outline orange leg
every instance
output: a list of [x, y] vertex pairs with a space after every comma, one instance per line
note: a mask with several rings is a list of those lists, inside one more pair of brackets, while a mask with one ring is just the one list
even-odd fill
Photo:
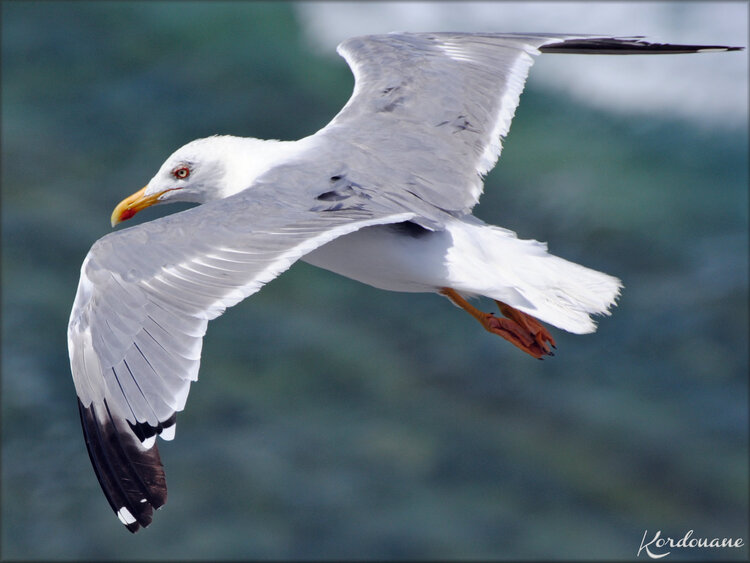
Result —
[[450, 288], [444, 288], [439, 292], [449, 298], [452, 302], [466, 311], [476, 319], [488, 331], [504, 338], [525, 352], [536, 358], [540, 359], [545, 355], [555, 355], [550, 351], [550, 346], [555, 347], [555, 342], [551, 335], [541, 323], [532, 317], [500, 301], [495, 301], [502, 315], [507, 318], [496, 318], [493, 313], [485, 313], [475, 308], [457, 292]]

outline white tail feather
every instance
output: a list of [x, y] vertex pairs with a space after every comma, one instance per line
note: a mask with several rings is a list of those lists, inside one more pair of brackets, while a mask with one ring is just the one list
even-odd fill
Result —
[[512, 231], [484, 224], [471, 224], [461, 221], [449, 226], [448, 230], [453, 238], [453, 247], [448, 251], [447, 260], [451, 287], [465, 294], [481, 295], [501, 301], [538, 319], [573, 333], [588, 333], [596, 331], [596, 325], [589, 315], [596, 314], [608, 315], [618, 296], [622, 285], [619, 279], [563, 259], [548, 253], [546, 245], [533, 240], [520, 240]]

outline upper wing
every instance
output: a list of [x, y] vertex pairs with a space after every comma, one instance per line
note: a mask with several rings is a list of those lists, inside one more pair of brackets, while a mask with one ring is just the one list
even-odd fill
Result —
[[174, 436], [175, 412], [184, 409], [190, 382], [197, 378], [203, 336], [209, 320], [256, 291], [305, 254], [335, 238], [369, 225], [406, 221], [414, 215], [378, 207], [368, 196], [354, 189], [322, 192], [318, 198], [308, 199], [299, 195], [300, 190], [278, 190], [269, 185], [260, 185], [235, 196], [105, 236], [93, 245], [83, 264], [68, 330], [69, 354], [87, 448], [102, 489], [121, 521], [132, 531], [150, 523], [153, 510], [166, 502], [166, 481], [155, 442], [157, 434], [168, 440]]
[[338, 50], [350, 66], [355, 78], [354, 91], [349, 101], [334, 119], [319, 133], [333, 142], [344, 143], [378, 159], [369, 168], [380, 171], [387, 170], [394, 183], [441, 209], [456, 213], [467, 212], [478, 200], [482, 190], [482, 176], [493, 167], [501, 151], [501, 138], [507, 134], [529, 70], [540, 45], [563, 37], [490, 34], [456, 34], [444, 33], [422, 34], [401, 33], [353, 38], [340, 43]]
[[[337, 49], [350, 66], [355, 78], [354, 91], [347, 104], [331, 122], [318, 133], [329, 141], [347, 147], [347, 151], [360, 150], [362, 160], [369, 158], [369, 166], [360, 170], [372, 170], [390, 177], [390, 186], [400, 188], [446, 211], [456, 214], [468, 212], [477, 202], [482, 190], [482, 176], [494, 166], [501, 152], [501, 140], [507, 134], [534, 56], [541, 52], [627, 54], [642, 53], [683, 53], [726, 48], [704, 46], [653, 44], [634, 38], [571, 35], [525, 34], [395, 33], [347, 39]], [[371, 184], [374, 178], [365, 178]]]

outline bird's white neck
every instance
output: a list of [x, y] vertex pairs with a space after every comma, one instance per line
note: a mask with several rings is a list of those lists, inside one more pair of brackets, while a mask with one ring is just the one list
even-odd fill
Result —
[[225, 155], [232, 163], [227, 169], [221, 192], [217, 194], [216, 199], [225, 198], [245, 190], [259, 177], [273, 167], [292, 158], [304, 148], [304, 142], [293, 141], [266, 140], [251, 138], [225, 136], [222, 143]]

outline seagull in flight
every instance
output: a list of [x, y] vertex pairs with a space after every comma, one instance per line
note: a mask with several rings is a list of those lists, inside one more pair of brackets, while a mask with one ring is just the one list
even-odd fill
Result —
[[[557, 34], [455, 33], [393, 33], [347, 39], [337, 49], [356, 77], [352, 97], [327, 126], [311, 136], [293, 142], [218, 135], [196, 140], [174, 151], [144, 188], [119, 203], [111, 216], [113, 227], [151, 205], [180, 201], [202, 204], [187, 210], [109, 234], [96, 241], [85, 258], [67, 330], [70, 362], [87, 450], [102, 489], [118, 519], [132, 532], [151, 524], [153, 510], [166, 504], [167, 486], [155, 438], [174, 439], [176, 414], [185, 407], [190, 384], [197, 379], [203, 338], [209, 321], [260, 289], [299, 259], [380, 289], [405, 292], [435, 292], [475, 317], [481, 327], [537, 359], [551, 355], [556, 341], [543, 323], [580, 335], [597, 329], [591, 315], [608, 315], [622, 288], [619, 279], [549, 254], [545, 243], [520, 239], [510, 230], [486, 224], [470, 214], [483, 190], [483, 177], [497, 162], [534, 57], [541, 53], [654, 54], [736, 50], [740, 47], [657, 44], [634, 37], [621, 38]], [[480, 295], [495, 300], [499, 314], [479, 310], [467, 300]]]

